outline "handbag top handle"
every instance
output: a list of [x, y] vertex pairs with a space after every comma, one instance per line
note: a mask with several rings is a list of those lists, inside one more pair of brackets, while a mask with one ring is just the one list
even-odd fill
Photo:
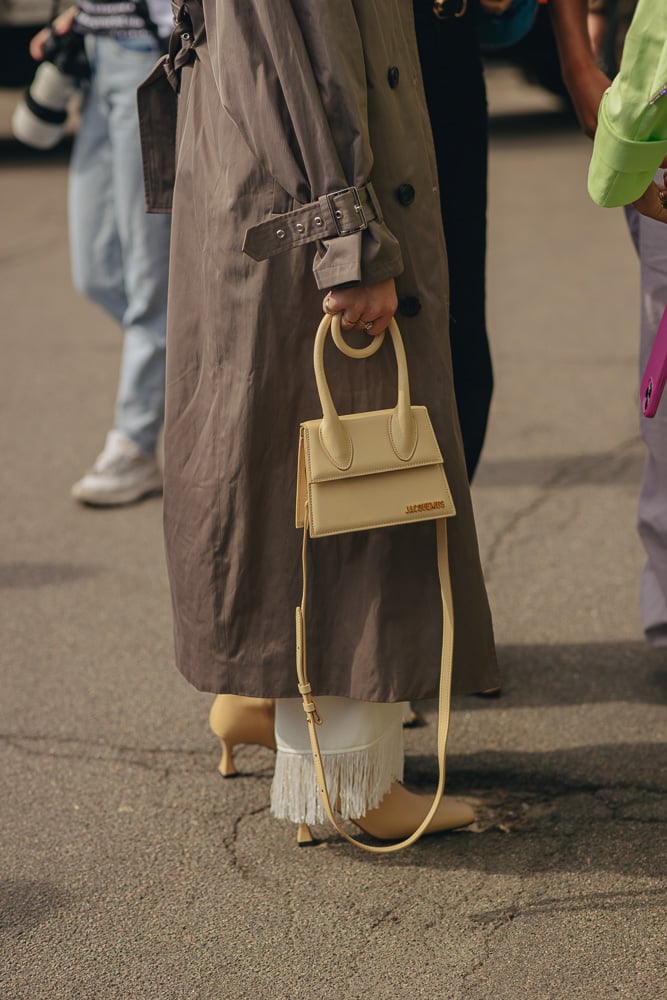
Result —
[[[323, 447], [334, 465], [341, 470], [349, 469], [353, 460], [353, 448], [351, 440], [336, 410], [326, 376], [324, 365], [324, 346], [327, 334], [331, 328], [333, 340], [340, 351], [349, 357], [358, 358], [369, 357], [378, 351], [384, 339], [384, 333], [377, 335], [366, 348], [356, 349], [347, 344], [342, 335], [340, 313], [332, 316], [325, 315], [319, 325], [314, 344], [314, 370], [323, 416], [320, 432]], [[408, 462], [413, 455], [417, 444], [417, 425], [412, 413], [407, 362], [403, 343], [396, 320], [392, 318], [389, 329], [397, 363], [398, 389], [397, 401], [390, 417], [389, 430], [393, 450], [399, 459]]]

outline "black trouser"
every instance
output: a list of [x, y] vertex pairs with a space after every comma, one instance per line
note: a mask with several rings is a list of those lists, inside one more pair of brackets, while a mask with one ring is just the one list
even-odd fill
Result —
[[475, 3], [469, 2], [467, 14], [460, 18], [439, 21], [433, 14], [431, 0], [414, 0], [415, 18], [424, 84], [434, 139], [438, 170], [443, 224], [449, 259], [450, 291], [450, 330], [454, 383], [468, 474], [472, 478], [482, 450], [493, 388], [493, 374], [485, 320], [485, 277], [488, 119], [484, 78], [475, 29]]

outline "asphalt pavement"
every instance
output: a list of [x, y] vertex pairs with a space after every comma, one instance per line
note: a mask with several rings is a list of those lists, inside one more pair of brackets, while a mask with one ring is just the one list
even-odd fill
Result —
[[[291, 827], [272, 819], [267, 808], [273, 756], [266, 749], [241, 748], [236, 758], [244, 776], [225, 783], [216, 772], [217, 746], [206, 725], [210, 697], [191, 690], [174, 668], [159, 498], [122, 510], [82, 509], [69, 500], [69, 489], [102, 446], [113, 404], [121, 338], [112, 324], [70, 289], [66, 230], [66, 152], [35, 155], [0, 137], [0, 884], [0, 997], [4, 1000], [513, 1000], [518, 994], [532, 1000], [667, 998], [667, 650], [651, 650], [643, 640], [636, 595], [643, 555], [635, 532], [635, 508], [643, 458], [637, 411], [638, 270], [621, 213], [593, 207], [584, 188], [590, 145], [551, 100], [499, 67], [489, 75], [493, 128], [490, 174], [489, 319], [497, 386], [486, 450], [473, 493], [503, 673], [501, 699], [457, 698], [452, 719], [448, 788], [475, 804], [479, 820], [471, 830], [423, 840], [400, 855], [377, 858], [359, 853], [322, 827], [320, 847], [299, 850]], [[425, 790], [436, 782], [434, 706], [420, 706], [428, 725], [407, 732], [407, 780]], [[13, 95], [0, 94], [0, 132], [4, 136]]]

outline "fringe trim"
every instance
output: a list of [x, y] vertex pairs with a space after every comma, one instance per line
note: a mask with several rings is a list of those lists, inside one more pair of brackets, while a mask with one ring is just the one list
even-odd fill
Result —
[[[397, 729], [392, 726], [372, 746], [359, 750], [336, 753], [323, 751], [322, 756], [331, 804], [343, 819], [361, 818], [370, 810], [378, 807], [394, 781], [403, 781], [404, 752], [402, 728]], [[271, 812], [276, 818], [289, 820], [294, 823], [321, 824], [326, 818], [323, 805], [318, 791], [314, 766], [311, 753], [286, 752], [278, 748], [271, 792]]]

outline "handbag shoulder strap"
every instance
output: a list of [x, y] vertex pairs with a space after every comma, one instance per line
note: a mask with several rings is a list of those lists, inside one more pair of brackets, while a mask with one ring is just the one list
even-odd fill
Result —
[[436, 519], [437, 560], [443, 612], [443, 634], [441, 656], [439, 691], [437, 751], [439, 774], [438, 784], [431, 807], [419, 827], [407, 838], [399, 842], [380, 846], [363, 843], [347, 833], [336, 818], [330, 800], [318, 741], [317, 728], [322, 722], [312, 695], [312, 689], [307, 676], [306, 630], [307, 541], [309, 532], [309, 510], [306, 502], [302, 549], [302, 565], [303, 587], [301, 603], [296, 610], [296, 665], [299, 691], [301, 695], [306, 716], [318, 787], [327, 817], [338, 831], [346, 840], [365, 851], [376, 854], [392, 853], [409, 846], [419, 839], [426, 830], [437, 810], [444, 791], [446, 768], [446, 751], [449, 729], [454, 631], [453, 602], [449, 567], [447, 537], [447, 523], [445, 518]]

